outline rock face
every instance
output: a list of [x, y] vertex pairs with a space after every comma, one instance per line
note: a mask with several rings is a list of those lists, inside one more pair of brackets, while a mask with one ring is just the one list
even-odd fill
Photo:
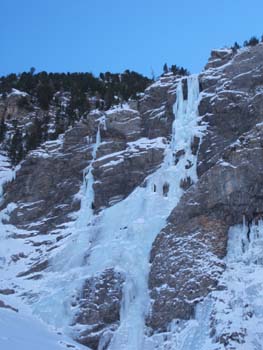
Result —
[[16, 180], [6, 185], [4, 200], [2, 204], [2, 208], [8, 204], [14, 202], [17, 206], [10, 214], [9, 223], [15, 225], [20, 228], [47, 233], [69, 220], [68, 215], [79, 208], [79, 201], [74, 197], [79, 190], [83, 176], [83, 172], [92, 157], [91, 154], [92, 148], [87, 140], [87, 136], [92, 134], [89, 128], [84, 123], [65, 134], [64, 140], [56, 142], [47, 142], [44, 148], [31, 152], [22, 164], [20, 169], [16, 175]]
[[32, 109], [32, 105], [30, 97], [27, 93], [24, 93], [17, 90], [13, 89], [13, 91], [5, 97], [1, 96], [0, 97], [0, 119], [4, 118], [8, 120], [13, 119], [17, 119], [22, 118], [27, 115], [30, 110]]
[[135, 140], [139, 138], [141, 134], [141, 118], [139, 112], [135, 110], [129, 109], [123, 109], [108, 111], [106, 121], [106, 128], [111, 134], [111, 130], [118, 133], [124, 137], [127, 141], [131, 141]]
[[164, 144], [162, 138], [158, 138], [151, 141], [145, 138], [141, 138], [136, 142], [127, 144], [127, 148], [122, 151], [109, 154], [97, 159], [93, 165], [93, 173], [95, 181], [94, 185], [95, 195], [94, 206], [95, 210], [105, 207], [107, 207], [127, 197], [136, 187], [142, 183], [146, 176], [155, 170], [161, 163], [163, 159]]
[[88, 346], [92, 349], [98, 349], [103, 342], [105, 346], [109, 344], [111, 338], [118, 325], [120, 318], [120, 301], [122, 298], [122, 287], [124, 279], [121, 273], [116, 272], [112, 269], [110, 269], [105, 271], [99, 276], [91, 278], [85, 282], [80, 297], [80, 308], [77, 316], [75, 320], [76, 324], [81, 325], [88, 325], [90, 329], [80, 332], [78, 335], [77, 340], [83, 344]]
[[201, 83], [204, 89], [199, 108], [200, 114], [208, 125], [207, 131], [200, 146], [198, 156], [198, 170], [200, 178], [196, 184], [190, 187], [168, 219], [168, 224], [157, 237], [153, 246], [151, 254], [151, 270], [149, 280], [149, 286], [151, 293], [152, 307], [146, 323], [153, 329], [160, 331], [166, 330], [170, 322], [174, 319], [188, 319], [193, 317], [196, 304], [212, 290], [216, 288], [220, 274], [224, 268], [222, 258], [226, 255], [227, 237], [228, 229], [233, 225], [242, 223], [243, 217], [249, 222], [256, 218], [260, 218], [263, 206], [262, 195], [262, 162], [263, 152], [262, 143], [263, 99], [261, 63], [263, 51], [263, 45], [258, 46], [237, 54], [226, 64], [222, 56], [222, 65], [217, 62], [215, 70], [210, 68], [201, 75]]
[[203, 95], [199, 108], [200, 115], [203, 116], [203, 121], [208, 123], [208, 132], [203, 138], [199, 153], [199, 176], [205, 172], [210, 167], [216, 163], [225, 147], [236, 141], [238, 137], [249, 130], [258, 122], [262, 120], [262, 103], [263, 69], [261, 64], [263, 56], [262, 44], [243, 51], [237, 54], [226, 64], [224, 60], [219, 68], [210, 68], [200, 75], [200, 80], [203, 91]]
[[170, 137], [172, 124], [174, 117], [173, 110], [173, 106], [175, 102], [176, 98], [175, 89], [175, 77], [171, 75], [169, 76], [162, 77], [154, 84], [147, 88], [145, 92], [145, 96], [139, 101], [139, 110], [141, 114], [142, 118], [143, 131], [143, 135], [150, 138], [154, 138], [160, 136]]

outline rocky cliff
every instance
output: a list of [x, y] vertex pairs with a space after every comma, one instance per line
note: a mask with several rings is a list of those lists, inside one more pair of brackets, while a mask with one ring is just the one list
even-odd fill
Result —
[[[263, 281], [260, 277], [263, 271], [261, 254], [263, 233], [261, 218], [263, 211], [263, 43], [255, 46], [238, 50], [214, 50], [203, 72], [199, 76], [181, 77], [168, 73], [148, 87], [138, 103], [121, 105], [106, 111], [93, 111], [56, 140], [43, 142], [37, 149], [31, 151], [15, 170], [10, 170], [7, 155], [1, 154], [1, 168], [3, 192], [1, 203], [1, 243], [0, 254], [1, 282], [0, 297], [4, 305], [23, 310], [25, 306], [44, 321], [61, 329], [79, 343], [93, 350], [216, 349], [262, 349], [263, 319], [261, 298]], [[8, 103], [9, 112], [20, 119], [29, 118], [26, 112], [16, 107], [13, 96]], [[231, 280], [231, 270], [236, 281]], [[249, 270], [254, 275], [249, 279]], [[232, 312], [234, 319], [228, 319]]]

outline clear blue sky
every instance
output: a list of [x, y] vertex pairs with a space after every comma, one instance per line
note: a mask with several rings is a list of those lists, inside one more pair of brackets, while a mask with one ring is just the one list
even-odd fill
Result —
[[223, 46], [237, 41], [241, 43], [250, 36], [263, 34], [263, 0], [122, 0], [0, 0], [0, 75], [16, 72], [28, 71], [31, 66], [35, 67], [38, 71], [43, 70], [56, 72], [79, 71], [90, 71], [97, 75], [101, 71], [119, 72], [128, 68], [150, 76], [152, 68], [156, 75], [160, 73], [164, 63], [181, 65], [187, 68], [192, 72], [199, 72], [205, 64], [212, 48]]

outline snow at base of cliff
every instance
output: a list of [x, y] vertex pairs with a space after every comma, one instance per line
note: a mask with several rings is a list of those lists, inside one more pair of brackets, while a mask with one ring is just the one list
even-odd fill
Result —
[[83, 350], [87, 348], [75, 343], [64, 335], [57, 333], [53, 330], [48, 328], [44, 323], [39, 320], [28, 315], [18, 313], [11, 310], [0, 308], [0, 350], [59, 350], [68, 349]]

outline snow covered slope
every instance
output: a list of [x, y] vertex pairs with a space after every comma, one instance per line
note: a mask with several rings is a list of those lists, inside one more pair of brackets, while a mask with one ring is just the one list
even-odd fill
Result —
[[37, 349], [42, 350], [64, 350], [69, 348], [78, 350], [87, 349], [75, 343], [71, 339], [60, 333], [56, 333], [50, 329], [43, 323], [37, 319], [31, 316], [4, 309], [0, 309], [0, 348], [4, 350], [33, 350]]

